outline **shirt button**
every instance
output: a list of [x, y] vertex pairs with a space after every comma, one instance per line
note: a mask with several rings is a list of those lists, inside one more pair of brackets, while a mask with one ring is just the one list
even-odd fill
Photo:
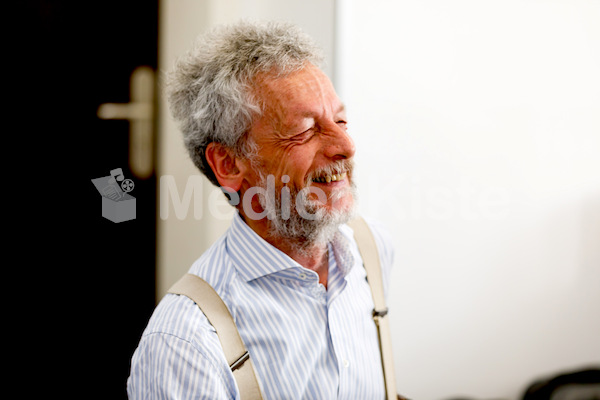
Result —
[[348, 368], [350, 364], [350, 362], [348, 360], [344, 359], [343, 362], [343, 366], [344, 368]]
[[299, 274], [298, 277], [303, 280], [305, 280], [307, 277], [306, 273], [303, 272]]

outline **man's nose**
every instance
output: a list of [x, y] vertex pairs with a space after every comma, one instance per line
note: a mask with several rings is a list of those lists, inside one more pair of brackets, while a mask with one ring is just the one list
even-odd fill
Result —
[[355, 145], [353, 140], [344, 128], [343, 128], [335, 124], [335, 128], [332, 129], [327, 136], [328, 140], [325, 146], [324, 152], [327, 157], [335, 160], [342, 159], [348, 159], [353, 157], [355, 153]]

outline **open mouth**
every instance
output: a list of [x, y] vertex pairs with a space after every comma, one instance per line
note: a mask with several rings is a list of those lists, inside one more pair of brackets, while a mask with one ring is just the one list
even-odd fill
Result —
[[312, 179], [313, 182], [323, 183], [327, 183], [345, 180], [347, 176], [347, 172], [342, 172], [344, 173], [331, 174], [325, 175], [321, 175]]

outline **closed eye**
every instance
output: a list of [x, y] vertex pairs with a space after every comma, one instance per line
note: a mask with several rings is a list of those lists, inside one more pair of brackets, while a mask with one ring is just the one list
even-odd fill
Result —
[[307, 141], [312, 137], [314, 133], [314, 129], [311, 127], [305, 131], [291, 137], [290, 140], [296, 142], [303, 142]]

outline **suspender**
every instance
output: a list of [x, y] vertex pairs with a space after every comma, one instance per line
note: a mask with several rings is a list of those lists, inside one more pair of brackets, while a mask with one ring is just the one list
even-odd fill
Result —
[[[227, 360], [236, 380], [242, 400], [261, 400], [262, 396], [260, 388], [249, 353], [242, 341], [228, 308], [210, 285], [198, 276], [191, 274], [186, 274], [168, 290], [168, 293], [184, 295], [193, 300], [201, 309], [216, 330]], [[387, 316], [387, 307], [385, 302], [379, 257], [375, 241], [367, 224], [362, 218], [357, 218], [348, 224], [354, 231], [355, 237], [367, 274], [367, 279], [371, 288], [374, 303], [373, 318], [376, 325], [378, 334], [387, 400], [397, 399], [389, 322]]]
[[397, 398], [391, 336], [387, 315], [388, 311], [384, 295], [382, 274], [378, 250], [372, 233], [365, 220], [361, 218], [356, 218], [348, 224], [354, 231], [354, 236], [360, 252], [367, 275], [367, 279], [371, 288], [372, 295], [374, 303], [373, 318], [377, 328], [386, 392], [386, 399], [391, 400]]
[[260, 389], [249, 354], [243, 343], [233, 319], [227, 307], [220, 297], [208, 283], [198, 276], [191, 274], [186, 274], [169, 289], [169, 293], [185, 295], [194, 301], [201, 309], [211, 324], [216, 330], [228, 363], [233, 373], [239, 389], [242, 400], [262, 399]]

